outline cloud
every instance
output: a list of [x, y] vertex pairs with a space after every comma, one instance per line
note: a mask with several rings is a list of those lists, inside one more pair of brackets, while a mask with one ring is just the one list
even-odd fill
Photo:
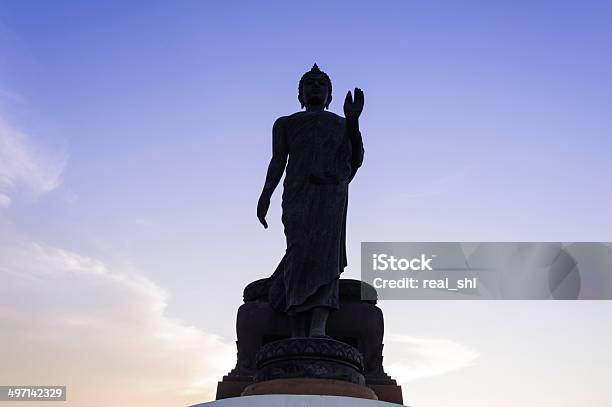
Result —
[[167, 294], [151, 280], [129, 269], [119, 271], [98, 260], [54, 247], [30, 242], [0, 244], [0, 357], [3, 367], [0, 371], [0, 382], [12, 384], [66, 384], [70, 406], [105, 406], [109, 405], [154, 406], [187, 405], [213, 399], [216, 382], [235, 364], [235, 348], [214, 334], [205, 332], [166, 315]]
[[436, 376], [471, 366], [479, 356], [478, 352], [461, 344], [445, 339], [433, 339], [419, 338], [403, 335], [391, 335], [386, 338], [385, 353], [394, 356], [390, 358], [385, 358], [386, 362], [385, 367], [395, 379], [402, 383], [408, 382], [417, 379]]
[[27, 194], [35, 198], [56, 188], [60, 183], [66, 160], [65, 154], [53, 154], [34, 144], [28, 135], [8, 123], [4, 118], [0, 115], [0, 208], [10, 206], [15, 196], [21, 193]]

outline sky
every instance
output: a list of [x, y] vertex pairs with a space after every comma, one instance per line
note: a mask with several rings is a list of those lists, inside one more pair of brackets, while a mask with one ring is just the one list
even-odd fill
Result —
[[[235, 316], [245, 284], [270, 275], [283, 254], [285, 242], [280, 219], [280, 188], [273, 197], [266, 231], [259, 224], [254, 213], [271, 153], [271, 129], [275, 118], [298, 111], [297, 82], [315, 61], [332, 79], [334, 92], [330, 110], [340, 114], [344, 92], [357, 86], [365, 91], [365, 108], [360, 120], [365, 150], [364, 164], [351, 185], [348, 221], [348, 264], [344, 278], [359, 278], [359, 246], [364, 241], [612, 241], [611, 189], [612, 110], [612, 4], [606, 1], [312, 2], [32, 2], [0, 1], [0, 339], [0, 384], [67, 384], [69, 397], [66, 406], [183, 406], [213, 399], [216, 382], [235, 365]], [[600, 406], [612, 404], [607, 378], [612, 377], [612, 303], [608, 301], [542, 302], [516, 301], [380, 301], [385, 317], [385, 368], [403, 387], [405, 403], [414, 407], [557, 406]]]

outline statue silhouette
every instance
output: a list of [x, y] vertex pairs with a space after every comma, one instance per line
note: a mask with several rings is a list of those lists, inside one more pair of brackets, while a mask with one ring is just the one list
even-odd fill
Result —
[[292, 337], [326, 337], [325, 329], [329, 312], [339, 308], [338, 280], [346, 265], [346, 223], [348, 196], [348, 186], [362, 163], [364, 153], [358, 119], [363, 109], [364, 95], [361, 89], [355, 88], [353, 96], [349, 90], [344, 101], [344, 118], [326, 110], [332, 99], [332, 86], [330, 77], [315, 65], [303, 75], [298, 85], [298, 99], [305, 110], [276, 119], [273, 128], [272, 157], [268, 169], [265, 184], [257, 206], [257, 216], [262, 225], [267, 228], [266, 216], [272, 194], [286, 169], [282, 199], [282, 218], [287, 245], [285, 254], [269, 281], [269, 302], [275, 309], [287, 314], [290, 318]]

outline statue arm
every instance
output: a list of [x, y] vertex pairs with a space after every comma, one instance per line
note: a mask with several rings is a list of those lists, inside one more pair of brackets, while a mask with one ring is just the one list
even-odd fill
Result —
[[274, 123], [273, 130], [273, 136], [272, 157], [268, 167], [265, 183], [261, 195], [270, 198], [281, 179], [287, 162], [288, 154], [284, 132], [282, 128], [282, 117]]
[[364, 152], [361, 134], [359, 130], [359, 124], [358, 120], [362, 112], [364, 104], [364, 92], [359, 88], [354, 88], [354, 100], [350, 90], [347, 93], [344, 104], [344, 111], [346, 120], [345, 125], [346, 134], [350, 141], [352, 153], [351, 156], [351, 173], [349, 178], [349, 182], [353, 179], [358, 169], [362, 165]]
[[349, 178], [349, 182], [353, 179], [358, 169], [363, 163], [364, 151], [363, 145], [362, 138], [359, 128], [358, 118], [352, 118], [346, 120], [346, 132], [351, 144], [351, 174]]
[[283, 118], [278, 118], [274, 124], [273, 129], [273, 152], [271, 160], [268, 167], [265, 183], [258, 202], [257, 209], [257, 216], [261, 224], [266, 228], [268, 227], [267, 223], [265, 219], [270, 203], [270, 199], [282, 176], [287, 162], [288, 152], [283, 125]]

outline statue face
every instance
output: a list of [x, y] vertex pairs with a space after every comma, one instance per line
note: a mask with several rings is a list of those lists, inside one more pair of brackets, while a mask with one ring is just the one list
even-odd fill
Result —
[[302, 87], [303, 101], [306, 106], [325, 106], [327, 103], [329, 91], [329, 87], [325, 76], [321, 74], [310, 74], [304, 79]]

